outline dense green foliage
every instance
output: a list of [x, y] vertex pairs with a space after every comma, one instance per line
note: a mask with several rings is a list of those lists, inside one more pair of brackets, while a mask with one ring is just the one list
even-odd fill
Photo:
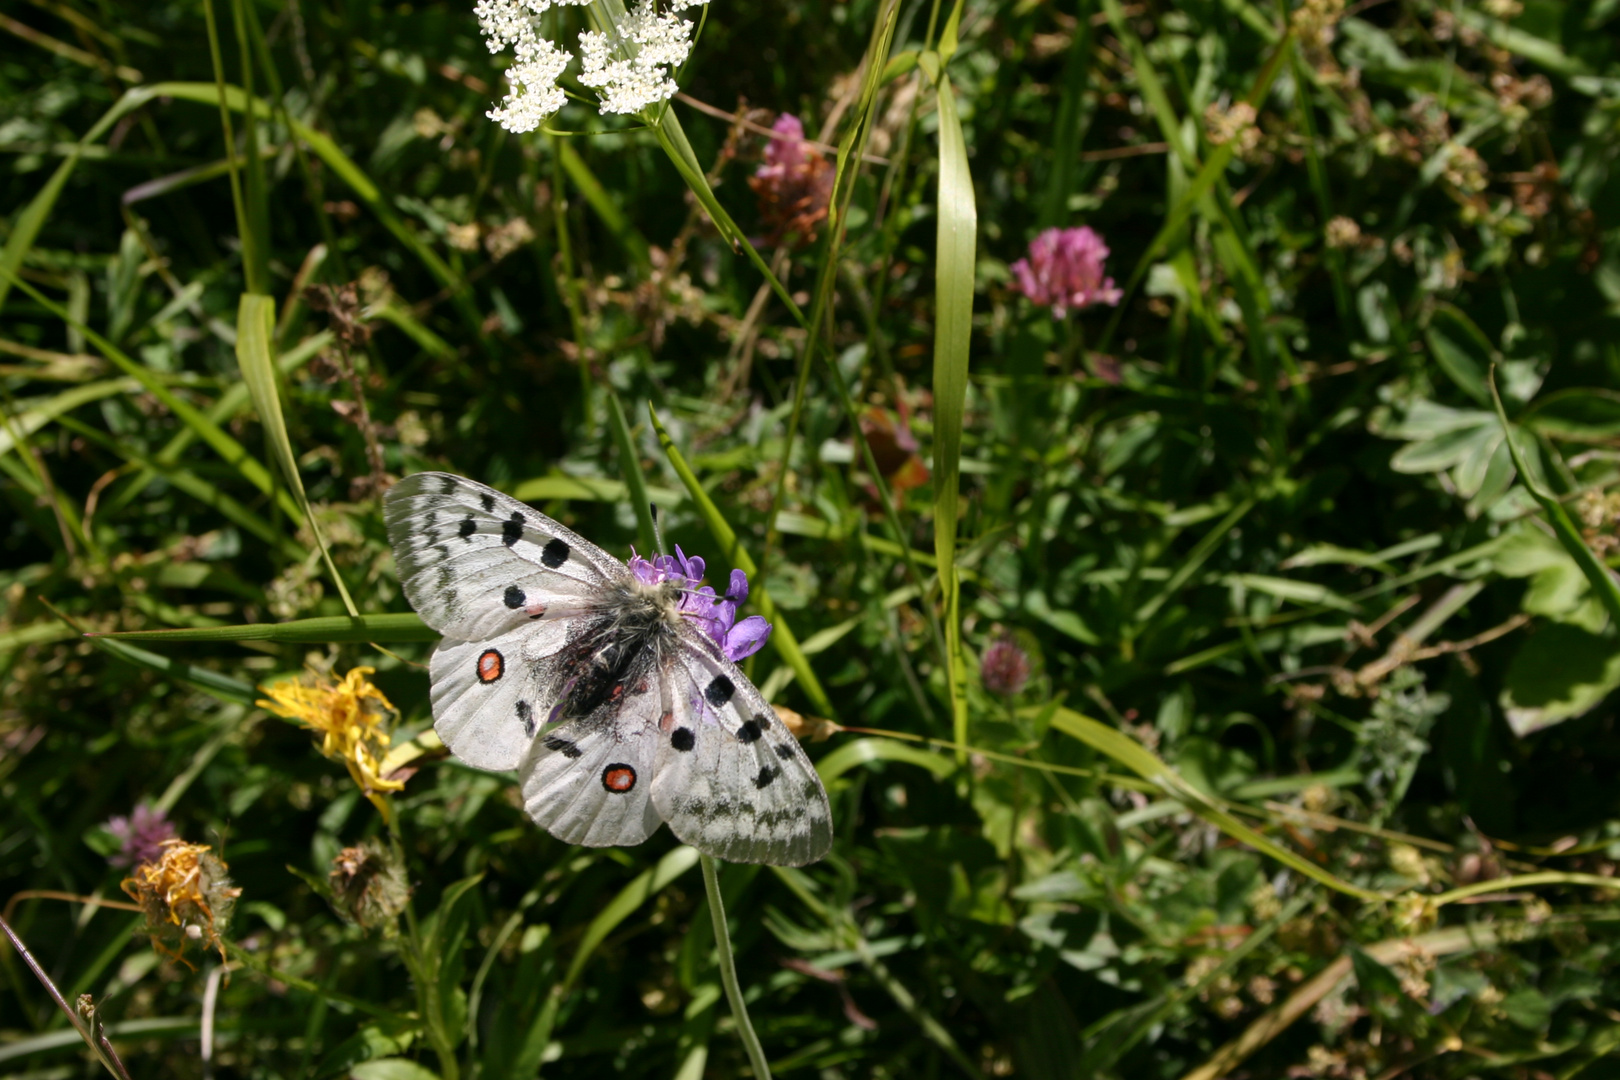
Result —
[[[572, 103], [545, 134], [511, 135], [484, 118], [501, 84], [467, 1], [31, 0], [0, 15], [0, 893], [10, 922], [67, 999], [89, 992], [133, 1076], [736, 1076], [745, 1073], [694, 856], [664, 831], [634, 850], [568, 848], [528, 823], [510, 776], [479, 773], [410, 738], [431, 728], [425, 636], [410, 616], [361, 631], [89, 643], [79, 632], [244, 626], [345, 614], [321, 544], [361, 614], [406, 613], [380, 520], [387, 477], [439, 467], [503, 487], [622, 556], [645, 530], [629, 494], [644, 482], [674, 541], [723, 572], [748, 561], [777, 637], [750, 670], [771, 701], [855, 729], [812, 744], [834, 805], [835, 853], [805, 870], [722, 867], [741, 985], [775, 1073], [828, 1076], [1577, 1076], [1619, 1044], [1620, 914], [1604, 884], [1620, 858], [1614, 689], [1620, 686], [1620, 591], [1605, 563], [1620, 547], [1620, 4], [1607, 0], [1130, 3], [968, 0], [713, 2], [673, 109], [718, 200], [784, 282], [791, 307], [715, 222], [652, 130]], [[212, 845], [241, 891], [220, 949], [162, 960], [133, 912], [73, 898], [123, 899], [112, 818], [154, 802], [188, 842]], [[370, 801], [306, 730], [256, 706], [259, 684], [364, 665], [395, 706], [403, 791]], [[1041, 229], [1087, 225], [1105, 238], [1122, 300], [1056, 316], [1019, 293], [1011, 266]], [[46, 1078], [101, 1069], [12, 951], [0, 955], [0, 1072]], [[833, 190], [839, 221], [785, 220], [754, 176], [779, 111], [847, 154]], [[307, 285], [356, 287], [312, 306]]]

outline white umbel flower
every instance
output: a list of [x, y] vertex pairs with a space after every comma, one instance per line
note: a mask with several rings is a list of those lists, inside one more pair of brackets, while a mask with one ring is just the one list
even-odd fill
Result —
[[[609, 33], [587, 32], [580, 35], [583, 72], [579, 82], [598, 91], [602, 114], [632, 114], [672, 97], [678, 89], [671, 75], [690, 54], [692, 25], [672, 13], [708, 4], [709, 0], [665, 0], [666, 14], [658, 14], [654, 0], [639, 0], [634, 11], [623, 17]], [[554, 6], [591, 4], [594, 0], [477, 0], [474, 10], [491, 54], [513, 49], [514, 61], [505, 73], [510, 91], [501, 106], [486, 113], [510, 132], [529, 132], [540, 127], [566, 103], [566, 95], [556, 82], [574, 56], [540, 34], [540, 18]]]
[[509, 46], [513, 48], [515, 62], [506, 70], [509, 92], [501, 107], [489, 111], [486, 115], [509, 131], [521, 133], [536, 129], [565, 105], [566, 95], [555, 83], [573, 56], [539, 34], [539, 18], [554, 4], [585, 4], [590, 0], [479, 0], [474, 9], [490, 52], [499, 53]]
[[601, 113], [632, 114], [673, 97], [678, 88], [671, 76], [672, 69], [679, 67], [690, 53], [692, 24], [671, 14], [658, 14], [649, 0], [643, 0], [618, 26], [618, 43], [604, 33], [588, 32], [580, 34], [581, 83], [598, 91]]
[[501, 107], [489, 111], [486, 115], [508, 131], [520, 133], [536, 130], [561, 109], [566, 102], [566, 94], [557, 84], [557, 80], [571, 59], [570, 54], [559, 49], [549, 40], [538, 38], [531, 41], [519, 41], [515, 47], [516, 61], [507, 69], [506, 76], [510, 89]]

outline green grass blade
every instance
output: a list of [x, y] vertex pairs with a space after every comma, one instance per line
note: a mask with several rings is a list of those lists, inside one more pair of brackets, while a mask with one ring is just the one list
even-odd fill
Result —
[[236, 354], [243, 377], [276, 462], [313, 534], [329, 573], [349, 614], [355, 617], [360, 613], [331, 557], [320, 526], [311, 509], [291, 445], [279, 399], [273, 353], [276, 302], [271, 297], [246, 293], [240, 297], [237, 327]]
[[683, 845], [669, 852], [653, 867], [643, 872], [613, 898], [590, 923], [582, 936], [561, 984], [565, 989], [573, 986], [596, 948], [630, 915], [674, 880], [697, 864], [700, 856], [696, 849]]
[[288, 494], [277, 491], [271, 474], [232, 437], [194, 406], [174, 394], [149, 368], [137, 363], [101, 335], [70, 315], [67, 311], [26, 282], [0, 269], [0, 277], [11, 282], [65, 323], [77, 329], [111, 362], [139, 382], [141, 386], [191, 428], [250, 483], [265, 494], [276, 497], [284, 512], [300, 525], [303, 520], [302, 511]]
[[1490, 370], [1489, 386], [1495, 410], [1510, 454], [1521, 481], [1546, 516], [1559, 542], [1580, 568], [1608, 614], [1612, 628], [1620, 630], [1620, 586], [1607, 566], [1591, 549], [1561, 503], [1541, 488], [1534, 475], [1527, 469], [1516, 439], [1520, 433], [1508, 422], [1496, 384], [1494, 363]]
[[160, 642], [217, 642], [266, 641], [280, 643], [425, 642], [438, 641], [439, 635], [413, 612], [376, 615], [316, 617], [285, 622], [212, 627], [96, 633], [85, 635], [92, 638]]
[[648, 243], [597, 177], [567, 139], [555, 139], [553, 143], [564, 171], [592, 209], [631, 257], [638, 270], [644, 273], [651, 268]]
[[942, 72], [936, 89], [939, 124], [939, 165], [936, 264], [936, 314], [933, 376], [934, 422], [933, 470], [935, 555], [945, 604], [945, 629], [948, 680], [955, 742], [968, 743], [966, 685], [961, 646], [960, 583], [955, 562], [959, 495], [959, 474], [972, 326], [977, 213], [964, 136], [951, 82]]
[[[754, 578], [758, 567], [741, 545], [735, 532], [705, 491], [649, 404], [649, 413], [662, 447], [676, 472], [683, 482], [715, 540], [732, 564]], [[795, 674], [799, 683], [815, 707], [826, 717], [835, 718], [830, 700], [782, 613], [776, 606], [763, 582], [757, 578], [751, 586], [750, 597], [763, 616], [774, 624], [770, 642], [782, 660]]]
[[942, 780], [955, 772], [958, 766], [951, 758], [888, 739], [871, 737], [859, 739], [842, 745], [815, 764], [822, 781], [829, 783], [852, 768], [871, 761], [899, 761], [920, 766], [933, 773], [936, 780]]
[[1249, 498], [1244, 500], [1227, 513], [1196, 545], [1161, 588], [1135, 612], [1134, 620], [1137, 629], [1146, 624], [1187, 582], [1213, 553], [1221, 541], [1255, 505], [1255, 499]]
[[[244, 153], [244, 216], [239, 223], [247, 292], [267, 296], [270, 291], [270, 244], [268, 186], [263, 157], [260, 152], [259, 124], [254, 110], [246, 110], [243, 115]], [[245, 0], [231, 0], [234, 28], [239, 48], [242, 86], [245, 96], [251, 101], [254, 96], [254, 62]]]
[[136, 393], [142, 385], [133, 378], [120, 378], [82, 385], [48, 397], [16, 400], [11, 404], [17, 411], [0, 424], [0, 455], [9, 452], [19, 441], [33, 434], [60, 416], [91, 402], [122, 393]]
[[644, 552], [650, 553], [657, 550], [656, 535], [652, 513], [652, 506], [639, 455], [620, 400], [616, 392], [609, 385], [608, 396], [612, 428], [621, 463], [625, 492], [632, 503], [638, 526], [638, 542]]
[[[1276, 861], [1339, 892], [1365, 900], [1383, 900], [1383, 895], [1346, 882], [1307, 859], [1274, 843], [1236, 818], [1189, 784], [1168, 765], [1139, 743], [1117, 730], [1065, 707], [1058, 707], [1052, 716], [1051, 727], [1084, 743], [1184, 802], [1188, 808], [1231, 837]], [[1030, 716], [1039, 713], [1040, 708], [1021, 710]]]
[[259, 695], [257, 689], [249, 684], [222, 674], [159, 655], [121, 641], [108, 640], [105, 636], [85, 633], [81, 625], [41, 597], [40, 602], [63, 622], [87, 638], [98, 648], [125, 662], [190, 685], [223, 701], [253, 707]]
[[3, 249], [0, 249], [0, 307], [4, 304], [15, 276], [20, 270], [41, 230], [48, 219], [66, 183], [82, 158], [85, 148], [94, 143], [124, 116], [150, 101], [155, 96], [148, 88], [135, 88], [125, 93], [75, 145], [72, 151], [53, 173], [44, 186], [15, 218]]

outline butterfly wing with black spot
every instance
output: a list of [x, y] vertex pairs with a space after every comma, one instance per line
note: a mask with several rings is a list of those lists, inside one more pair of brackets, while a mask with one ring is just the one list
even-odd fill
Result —
[[824, 857], [832, 841], [830, 810], [824, 786], [802, 747], [737, 665], [723, 658], [699, 630], [686, 626], [674, 654], [661, 658], [671, 697], [667, 719], [660, 718], [651, 795], [654, 804], [678, 838], [701, 851], [729, 861], [801, 866]]
[[649, 837], [663, 822], [649, 795], [657, 742], [656, 721], [658, 694], [644, 691], [593, 717], [560, 724], [536, 740], [521, 768], [525, 810], [540, 825], [563, 842], [595, 847], [637, 845]]
[[475, 640], [493, 637], [539, 616], [554, 618], [577, 612], [611, 583], [622, 581], [630, 574], [625, 565], [545, 515], [488, 486], [445, 473], [417, 473], [394, 484], [385, 497], [384, 517], [399, 576], [409, 601], [427, 624], [449, 639]]
[[623, 564], [543, 514], [485, 485], [445, 473], [418, 473], [401, 480], [386, 494], [384, 516], [405, 594], [426, 623], [445, 635], [430, 663], [435, 729], [456, 757], [475, 767], [497, 771], [515, 768], [523, 759], [555, 700], [556, 690], [542, 662], [564, 647], [569, 628], [606, 589], [629, 573]]

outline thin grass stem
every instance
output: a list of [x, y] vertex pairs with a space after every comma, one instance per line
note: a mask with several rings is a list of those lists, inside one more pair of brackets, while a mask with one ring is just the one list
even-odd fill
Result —
[[763, 1049], [752, 1025], [736, 974], [727, 921], [718, 882], [716, 860], [707, 854], [701, 854], [700, 864], [714, 928], [717, 959], [724, 990], [736, 1021], [738, 1032], [756, 1077], [760, 1080], [770, 1080], [771, 1074]]

